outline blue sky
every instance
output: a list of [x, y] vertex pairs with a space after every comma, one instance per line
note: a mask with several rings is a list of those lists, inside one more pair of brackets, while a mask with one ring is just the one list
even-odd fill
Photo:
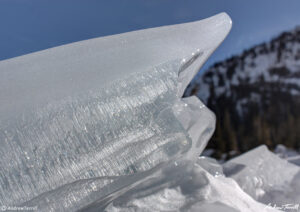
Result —
[[205, 68], [217, 61], [241, 52], [246, 48], [270, 39], [282, 31], [294, 28], [296, 25], [300, 25], [300, 0], [294, 0], [182, 0], [63, 0], [0, 0], [0, 60], [5, 59], [64, 44], [96, 37], [131, 31], [133, 30], [194, 21], [205, 18], [223, 11], [228, 13], [233, 20], [233, 28], [227, 39], [206, 64]]

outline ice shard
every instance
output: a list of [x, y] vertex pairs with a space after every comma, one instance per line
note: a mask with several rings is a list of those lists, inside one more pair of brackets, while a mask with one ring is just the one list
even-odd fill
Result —
[[246, 153], [227, 162], [223, 166], [225, 175], [235, 180], [243, 190], [256, 200], [263, 203], [281, 206], [289, 204], [291, 205], [300, 203], [300, 168], [284, 159], [279, 158], [278, 156], [268, 150], [266, 146], [260, 146]]
[[182, 95], [187, 85], [205, 61], [225, 38], [231, 27], [231, 19], [223, 13], [200, 21], [189, 23], [143, 30], [78, 42], [3, 61], [0, 64], [0, 205], [12, 206], [37, 206], [39, 211], [65, 211], [92, 210], [108, 204], [125, 192], [157, 175], [171, 163], [187, 160], [194, 161], [204, 148], [214, 129], [215, 120], [214, 115], [196, 98], [181, 99]]
[[170, 211], [193, 212], [205, 211], [206, 212], [226, 211], [235, 212], [277, 212], [279, 211], [256, 201], [244, 191], [241, 188], [232, 178], [228, 178], [224, 176], [221, 170], [222, 166], [217, 162], [210, 158], [205, 158], [201, 157], [195, 162], [190, 161], [182, 163], [178, 163], [176, 167], [171, 167], [163, 170], [156, 181], [152, 182], [150, 186], [145, 183], [136, 187], [131, 191], [120, 197], [109, 205], [105, 211], [114, 212], [121, 212], [141, 211], [145, 212], [158, 211]]

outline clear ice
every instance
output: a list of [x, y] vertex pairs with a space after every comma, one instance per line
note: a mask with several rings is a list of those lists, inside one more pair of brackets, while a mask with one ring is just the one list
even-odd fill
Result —
[[[154, 184], [166, 186], [172, 183], [171, 177], [176, 178], [180, 164], [194, 164], [214, 130], [215, 116], [195, 97], [181, 99], [182, 95], [187, 85], [207, 59], [227, 35], [231, 27], [231, 21], [227, 14], [223, 13], [207, 19], [190, 23], [149, 29], [83, 41], [46, 50], [0, 62], [0, 205], [11, 206], [37, 206], [37, 211], [94, 211], [105, 210], [116, 199], [146, 185], [155, 188]], [[171, 175], [169, 182], [165, 176], [167, 169]]]

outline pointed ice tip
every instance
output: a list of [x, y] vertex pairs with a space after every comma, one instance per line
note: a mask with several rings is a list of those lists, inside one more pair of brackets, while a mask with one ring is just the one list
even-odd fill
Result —
[[[178, 95], [182, 96], [186, 87], [207, 59], [222, 42], [229, 32], [232, 24], [229, 17], [225, 12], [199, 21], [188, 23], [154, 28], [82, 41], [37, 52], [8, 60], [0, 61], [0, 90], [9, 92], [0, 92], [0, 99], [2, 100], [0, 108], [0, 118], [4, 118], [9, 114], [14, 115], [17, 111], [21, 111], [25, 108], [39, 107], [46, 102], [57, 101], [76, 94], [89, 90], [94, 90], [100, 86], [104, 86], [113, 81], [127, 76], [132, 73], [145, 72], [158, 65], [172, 60], [185, 59], [190, 62], [191, 57], [195, 57], [195, 52], [198, 56], [184, 71], [180, 70], [179, 80]], [[13, 75], [14, 79], [13, 83], [7, 80], [9, 75]], [[28, 101], [28, 92], [30, 92], [31, 99]]]
[[221, 20], [222, 19], [224, 22], [224, 26], [226, 33], [225, 38], [224, 36], [224, 40], [230, 31], [232, 27], [232, 23], [233, 25], [231, 17], [225, 12], [223, 12], [219, 14]]
[[215, 16], [219, 16], [223, 19], [227, 21], [228, 21], [229, 24], [232, 25], [232, 20], [229, 15], [225, 12], [222, 12], [218, 14]]
[[[190, 82], [209, 57], [224, 40], [227, 36], [231, 29], [232, 25], [232, 21], [230, 17], [225, 13], [221, 13], [214, 16], [198, 21], [191, 23], [183, 24], [184, 29], [180, 29], [178, 25], [179, 30], [184, 30], [186, 33], [180, 37], [182, 40], [186, 40], [185, 45], [190, 47], [189, 48], [190, 53], [186, 53], [184, 57], [188, 64], [189, 65], [183, 64], [183, 66], [188, 67], [184, 70], [180, 69], [179, 78], [179, 84], [178, 95], [181, 96], [183, 95], [184, 91]], [[194, 57], [196, 51], [198, 55], [201, 55], [196, 58]], [[193, 63], [190, 62], [192, 59]]]

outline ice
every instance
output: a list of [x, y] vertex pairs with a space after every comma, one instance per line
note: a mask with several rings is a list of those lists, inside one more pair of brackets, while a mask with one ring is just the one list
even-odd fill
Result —
[[261, 146], [227, 162], [223, 166], [225, 175], [235, 180], [245, 192], [260, 202], [267, 204], [278, 205], [278, 206], [288, 204], [298, 204], [300, 201], [300, 167], [288, 162], [288, 160], [282, 159], [268, 150], [266, 146]]
[[[79, 42], [46, 50], [0, 62], [0, 140], [1, 144], [0, 155], [0, 205], [11, 206], [37, 206], [38, 211], [98, 211], [103, 209], [116, 199], [146, 185], [151, 185], [152, 192], [155, 187], [152, 183], [156, 183], [161, 189], [165, 189], [174, 182], [178, 182], [178, 175], [187, 175], [195, 171], [178, 171], [185, 167], [191, 168], [213, 132], [215, 123], [215, 116], [196, 98], [181, 99], [184, 89], [206, 60], [223, 40], [231, 29], [231, 19], [223, 13], [207, 19], [190, 23], [144, 30]], [[210, 179], [204, 172], [199, 171], [201, 184], [203, 175]], [[149, 189], [143, 188], [144, 194]], [[228, 207], [221, 204], [219, 207]]]
[[265, 146], [261, 146], [223, 164], [221, 164], [214, 159], [205, 157], [199, 157], [195, 163], [191, 162], [179, 163], [174, 167], [170, 167], [163, 173], [159, 175], [159, 179], [149, 183], [133, 189], [109, 204], [105, 211], [117, 212], [138, 211], [190, 211], [240, 211], [244, 212], [271, 211], [299, 211], [300, 189], [300, 176], [299, 167], [294, 165], [272, 153]]
[[287, 160], [291, 163], [292, 163], [296, 165], [300, 166], [300, 156], [299, 152], [296, 151], [291, 149], [287, 148], [284, 146], [280, 144], [278, 145], [277, 145], [274, 151], [278, 156]]
[[[259, 211], [263, 212], [272, 211], [278, 211], [274, 209], [256, 201], [243, 191], [233, 179], [225, 177], [222, 173], [218, 172], [222, 169], [221, 164], [217, 165], [217, 162], [212, 162], [212, 159], [201, 158], [195, 163], [185, 163], [179, 164], [174, 168], [166, 169], [165, 173], [159, 175], [161, 178], [149, 184], [143, 185], [120, 197], [108, 206], [105, 211], [116, 212], [125, 212], [142, 211], [146, 212], [155, 211], [180, 211], [184, 212], [201, 211], [209, 211], [213, 212], [218, 211], [228, 211], [233, 212], [237, 211], [248, 212], [255, 212]], [[215, 172], [211, 170], [209, 172], [201, 166], [206, 163], [206, 168], [210, 166], [214, 167], [219, 166], [218, 171]]]
[[231, 27], [231, 19], [223, 13], [207, 19], [190, 23], [144, 30], [79, 42], [46, 50], [0, 62], [0, 207], [36, 207], [38, 211], [210, 211], [241, 211], [245, 212], [276, 211], [271, 205], [295, 204], [300, 202], [300, 169], [297, 165], [299, 158], [298, 153], [290, 151], [279, 145], [276, 152], [280, 157], [272, 153], [264, 146], [260, 147], [222, 164], [211, 158], [200, 156], [214, 130], [215, 124], [215, 116], [197, 97], [181, 98], [185, 88], [202, 65], [227, 35]]

